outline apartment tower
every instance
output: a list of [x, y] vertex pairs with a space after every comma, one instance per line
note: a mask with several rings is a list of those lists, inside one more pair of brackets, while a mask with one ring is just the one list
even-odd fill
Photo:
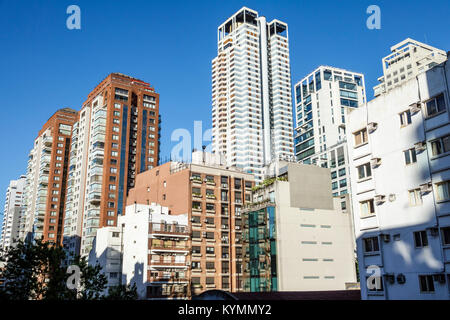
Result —
[[88, 96], [80, 111], [72, 133], [73, 140], [68, 177], [68, 196], [66, 206], [66, 218], [64, 224], [65, 247], [70, 253], [84, 256], [89, 254], [96, 231], [99, 227], [116, 226], [117, 217], [124, 213], [126, 199], [129, 189], [135, 187], [136, 174], [157, 166], [159, 158], [160, 124], [159, 107], [159, 94], [147, 83], [135, 78], [119, 73], [112, 73], [105, 78]]
[[27, 176], [23, 175], [19, 179], [10, 181], [6, 194], [2, 226], [2, 232], [0, 240], [0, 249], [6, 250], [10, 247], [14, 245], [14, 242], [20, 239], [20, 219], [25, 209], [23, 201], [24, 199], [24, 190]]
[[373, 300], [403, 299], [426, 300], [450, 299], [450, 106], [449, 87], [450, 67], [447, 60], [438, 64], [430, 57], [417, 74], [408, 76], [408, 72], [415, 69], [413, 56], [424, 48], [428, 48], [430, 53], [442, 51], [408, 39], [393, 47], [414, 42], [414, 46], [409, 45], [409, 57], [398, 55], [401, 65], [397, 68], [392, 61], [389, 67], [398, 71], [397, 76], [407, 78], [349, 114], [348, 140], [352, 185], [352, 196], [362, 298]]
[[42, 239], [49, 242], [57, 244], [62, 244], [63, 236], [63, 224], [66, 194], [67, 177], [69, 168], [69, 155], [71, 143], [71, 137], [72, 127], [76, 120], [78, 114], [75, 110], [67, 108], [63, 108], [53, 114], [38, 133], [38, 137], [35, 139], [33, 148], [30, 152], [27, 168], [25, 194], [25, 201], [26, 211], [21, 232], [23, 238], [30, 239]]
[[293, 157], [293, 148], [290, 67], [288, 29], [287, 24], [277, 20], [267, 23], [265, 17], [258, 16], [258, 12], [244, 7], [218, 27], [218, 55], [212, 61], [212, 90], [213, 152], [225, 155], [227, 166], [235, 166], [255, 175], [257, 181], [263, 180], [263, 167], [279, 157]]
[[331, 169], [332, 183], [332, 191], [334, 196], [350, 193], [350, 182], [348, 178], [348, 157], [346, 141], [346, 119], [348, 110], [356, 108], [366, 100], [363, 74], [353, 72], [343, 69], [327, 66], [320, 66], [295, 85], [295, 99], [296, 121], [297, 125], [295, 131], [295, 153], [298, 161], [305, 164], [314, 164]]

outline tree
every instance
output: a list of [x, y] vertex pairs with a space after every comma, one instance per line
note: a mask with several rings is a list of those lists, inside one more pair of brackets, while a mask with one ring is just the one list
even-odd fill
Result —
[[[101, 269], [102, 269], [100, 265], [90, 266], [84, 257], [82, 259], [79, 256], [74, 259], [73, 264], [78, 266], [80, 269], [80, 287], [76, 296], [77, 299], [88, 300], [96, 300], [101, 298], [102, 294], [106, 287], [107, 283], [107, 277], [101, 273]], [[72, 295], [71, 298], [73, 298], [74, 291], [71, 290]]]
[[138, 299], [137, 288], [135, 283], [134, 282], [132, 286], [128, 285], [120, 285], [114, 286], [109, 289], [108, 294], [104, 299], [107, 300], [136, 300]]
[[0, 257], [0, 261], [6, 262], [2, 275], [5, 281], [5, 285], [0, 294], [0, 299], [21, 300], [29, 300], [44, 299], [48, 300], [77, 299], [84, 299], [88, 300], [100, 298], [103, 291], [106, 287], [107, 280], [106, 276], [101, 273], [100, 265], [90, 266], [84, 258], [77, 257], [73, 260], [73, 264], [77, 265], [80, 270], [80, 288], [77, 290], [72, 290], [67, 287], [67, 281], [69, 277], [65, 264], [66, 254], [63, 248], [59, 246], [46, 243], [40, 240], [36, 240], [33, 242], [19, 242], [16, 247], [11, 247]]

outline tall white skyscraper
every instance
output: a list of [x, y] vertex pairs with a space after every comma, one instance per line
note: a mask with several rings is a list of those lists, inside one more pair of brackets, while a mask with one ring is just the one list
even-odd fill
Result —
[[293, 132], [291, 102], [291, 90], [288, 29], [287, 24], [277, 20], [267, 23], [265, 17], [259, 15], [256, 11], [243, 7], [218, 27], [218, 56], [212, 60], [212, 96], [213, 152], [225, 155], [228, 166], [235, 166], [255, 175], [257, 181], [263, 180], [263, 167], [279, 157], [293, 157]]
[[22, 176], [17, 180], [11, 180], [6, 193], [4, 211], [2, 226], [2, 230], [0, 242], [0, 249], [6, 249], [13, 245], [15, 241], [19, 239], [20, 219], [21, 215], [24, 214], [24, 201], [23, 203], [24, 196], [23, 194], [26, 180], [26, 176]]
[[347, 112], [366, 102], [366, 97], [363, 74], [329, 66], [319, 66], [318, 68], [306, 76], [295, 85], [295, 108], [296, 116], [295, 153], [298, 161], [307, 164], [314, 164], [331, 169], [332, 187], [333, 197], [350, 193], [350, 182], [348, 178], [348, 156], [346, 138]]

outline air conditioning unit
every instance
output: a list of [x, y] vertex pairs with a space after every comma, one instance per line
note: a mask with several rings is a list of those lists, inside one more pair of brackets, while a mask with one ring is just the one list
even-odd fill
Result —
[[420, 111], [421, 111], [421, 103], [422, 102], [418, 101], [413, 103], [409, 106], [410, 108], [410, 112], [412, 113], [416, 113]]
[[441, 284], [445, 284], [446, 280], [445, 274], [437, 274], [433, 275], [433, 280], [439, 282]]
[[377, 129], [378, 125], [376, 122], [371, 122], [367, 125], [367, 129], [369, 133], [371, 133], [375, 131]]
[[423, 193], [427, 193], [432, 191], [432, 183], [430, 182], [426, 182], [428, 183], [421, 184], [420, 187], [420, 191]]
[[381, 234], [380, 236], [382, 240], [386, 243], [390, 242], [390, 234]]
[[385, 195], [375, 195], [374, 199], [376, 203], [381, 203], [385, 202]]
[[381, 158], [372, 158], [370, 161], [371, 167], [374, 168], [375, 168], [381, 165]]
[[398, 274], [397, 277], [397, 283], [402, 284], [404, 284], [406, 282], [406, 278], [404, 274]]
[[426, 149], [426, 143], [423, 141], [419, 142], [418, 142], [414, 144], [414, 145], [416, 152], [418, 152], [422, 151]]

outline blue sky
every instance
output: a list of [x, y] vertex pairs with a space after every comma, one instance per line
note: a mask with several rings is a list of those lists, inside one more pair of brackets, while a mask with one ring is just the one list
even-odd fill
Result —
[[[450, 50], [449, 24], [450, 0], [406, 1], [351, 0], [317, 1], [286, 1], [278, 0], [240, 1], [137, 1], [78, 1], [26, 1], [0, 0], [0, 94], [1, 98], [0, 119], [1, 150], [0, 163], [0, 204], [3, 209], [4, 195], [9, 181], [25, 173], [28, 153], [41, 126], [60, 107], [71, 107], [78, 110], [91, 90], [111, 72], [121, 72], [151, 83], [160, 95], [160, 111], [162, 115], [162, 158], [168, 157], [175, 142], [170, 141], [171, 132], [177, 128], [185, 128], [192, 132], [195, 120], [202, 120], [204, 131], [210, 127], [211, 115], [211, 61], [216, 53], [216, 29], [225, 19], [244, 6], [254, 9], [269, 20], [276, 18], [289, 24], [291, 71], [293, 84], [319, 65], [325, 64], [365, 73], [368, 98], [372, 97], [372, 89], [381, 73], [381, 58], [389, 53], [389, 47], [408, 37], [421, 41], [445, 50]], [[81, 30], [67, 30], [66, 25], [66, 7], [76, 3], [81, 9]], [[376, 3], [381, 9], [381, 30], [366, 29], [366, 7]]]

